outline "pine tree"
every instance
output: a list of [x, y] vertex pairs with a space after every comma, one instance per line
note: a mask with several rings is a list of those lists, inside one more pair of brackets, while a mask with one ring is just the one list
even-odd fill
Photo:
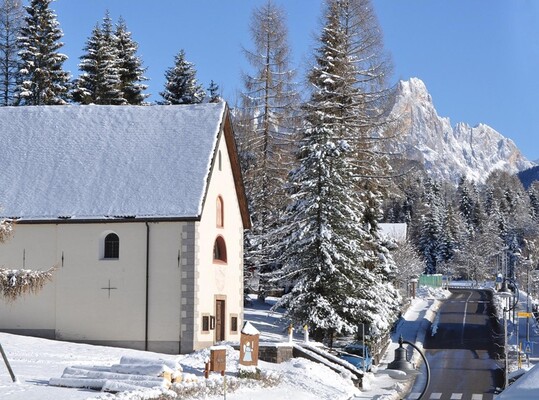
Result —
[[209, 100], [207, 100], [211, 103], [218, 102], [220, 99], [219, 91], [219, 87], [212, 79], [210, 83], [210, 84], [207, 90], [208, 90], [209, 94]]
[[537, 190], [539, 185], [536, 180], [536, 182], [530, 186], [528, 190], [528, 193], [530, 201], [530, 211], [532, 218], [536, 223], [539, 222], [539, 195], [538, 190]]
[[243, 173], [253, 227], [245, 235], [245, 267], [261, 272], [259, 292], [261, 299], [268, 288], [264, 273], [275, 267], [271, 253], [271, 245], [268, 236], [286, 202], [283, 184], [291, 165], [293, 147], [291, 143], [295, 128], [294, 111], [299, 100], [293, 79], [296, 73], [290, 67], [290, 52], [284, 11], [268, 0], [265, 4], [254, 10], [251, 18], [250, 31], [254, 50], [243, 50], [252, 71], [244, 74], [244, 90], [241, 97], [241, 106], [235, 119], [235, 126], [241, 153], [249, 156], [249, 163], [244, 165]]
[[134, 105], [141, 105], [150, 94], [142, 93], [149, 87], [141, 82], [148, 80], [144, 75], [146, 68], [142, 67], [142, 62], [141, 58], [137, 56], [138, 44], [132, 38], [132, 34], [128, 30], [124, 20], [121, 17], [116, 27], [115, 37], [116, 41], [119, 73], [120, 79], [120, 90], [127, 104]]
[[424, 202], [418, 213], [421, 215], [418, 243], [418, 247], [426, 263], [426, 273], [433, 274], [437, 272], [437, 264], [445, 258], [442, 254], [445, 246], [442, 246], [444, 235], [444, 223], [445, 215], [441, 198], [440, 188], [439, 184], [431, 179], [428, 179], [425, 184]]
[[[335, 0], [342, 10], [341, 17], [341, 23], [347, 35], [346, 51], [355, 68], [355, 74], [349, 82], [356, 90], [356, 94], [353, 100], [354, 112], [348, 115], [348, 124], [354, 126], [354, 137], [349, 139], [356, 142], [358, 174], [372, 183], [375, 177], [389, 176], [388, 167], [380, 150], [383, 144], [393, 137], [391, 121], [386, 117], [393, 104], [392, 98], [393, 93], [388, 83], [388, 79], [392, 72], [392, 64], [389, 56], [384, 49], [382, 31], [370, 0]], [[389, 138], [385, 138], [385, 131], [388, 131]]]
[[17, 85], [17, 76], [20, 59], [18, 53], [20, 49], [19, 44], [17, 39], [20, 35], [20, 30], [22, 26], [24, 18], [24, 11], [20, 0], [3, 0], [0, 4], [0, 105], [6, 106], [13, 105], [14, 101], [15, 92]]
[[84, 49], [85, 53], [81, 58], [79, 68], [82, 72], [80, 76], [75, 80], [72, 95], [74, 101], [83, 104], [122, 105], [127, 103], [120, 88], [121, 84], [117, 40], [113, 30], [112, 23], [108, 11], [103, 19], [103, 26], [96, 25]]
[[285, 305], [289, 318], [297, 324], [308, 324], [317, 338], [332, 337], [333, 333], [356, 334], [360, 323], [369, 324], [377, 335], [389, 329], [400, 297], [388, 278], [395, 270], [395, 265], [389, 253], [366, 220], [366, 205], [356, 189], [358, 185], [357, 168], [354, 162], [357, 152], [348, 140], [357, 136], [351, 116], [355, 113], [357, 90], [354, 84], [357, 72], [349, 54], [347, 30], [341, 21], [346, 10], [340, 1], [329, 0], [325, 19], [325, 25], [316, 54], [316, 62], [307, 78], [314, 89], [308, 103], [304, 106], [306, 125], [302, 135], [298, 167], [290, 174], [289, 183], [293, 202], [287, 210], [281, 260], [283, 266], [277, 276], [282, 280], [286, 279], [293, 283], [292, 291], [283, 297], [280, 304]]
[[503, 240], [504, 239], [506, 246], [515, 246], [515, 240], [517, 248], [522, 242], [524, 238], [530, 235], [530, 229], [534, 226], [530, 209], [530, 199], [522, 184], [516, 175], [501, 171], [495, 171], [489, 175], [485, 184], [492, 189], [493, 197], [493, 201], [499, 211], [498, 215], [495, 217], [499, 224]]
[[196, 72], [193, 63], [186, 61], [183, 48], [175, 57], [174, 66], [168, 69], [165, 74], [166, 82], [164, 91], [160, 93], [163, 99], [163, 103], [175, 105], [180, 104], [195, 104], [203, 102], [206, 94], [202, 86], [196, 81]]
[[341, 117], [348, 128], [345, 134], [356, 154], [354, 160], [355, 173], [358, 178], [356, 188], [361, 194], [361, 198], [365, 206], [362, 221], [369, 236], [365, 242], [366, 249], [374, 255], [372, 265], [366, 265], [369, 269], [377, 271], [378, 279], [386, 286], [372, 289], [385, 291], [387, 297], [384, 306], [393, 311], [386, 314], [386, 322], [390, 321], [398, 304], [398, 296], [394, 295], [394, 289], [391, 284], [396, 274], [395, 266], [391, 258], [387, 258], [387, 251], [380, 237], [378, 223], [382, 216], [382, 199], [386, 190], [386, 183], [382, 182], [383, 177], [390, 177], [390, 167], [387, 159], [380, 150], [383, 143], [387, 140], [384, 136], [391, 126], [386, 118], [392, 104], [390, 87], [387, 80], [391, 73], [391, 62], [383, 47], [383, 39], [380, 27], [370, 0], [332, 0], [340, 10], [340, 23], [346, 35], [345, 48], [346, 57], [354, 65], [354, 70], [343, 70], [340, 75], [346, 78], [346, 85], [354, 87], [348, 104], [342, 103]]
[[473, 201], [470, 195], [468, 187], [468, 183], [463, 175], [459, 181], [458, 186], [457, 192], [459, 197], [459, 210], [467, 225], [468, 230], [470, 234], [473, 232], [474, 226], [473, 222], [474, 218], [473, 216], [474, 206]]
[[437, 247], [436, 262], [437, 265], [451, 262], [458, 251], [461, 241], [466, 238], [463, 232], [465, 229], [465, 224], [459, 214], [455, 212], [452, 205], [448, 205], [443, 208], [443, 216], [441, 237]]
[[30, 6], [26, 7], [27, 15], [25, 19], [25, 24], [22, 28], [19, 40], [21, 64], [19, 71], [17, 94], [17, 103], [24, 105], [57, 105], [66, 104], [69, 81], [69, 74], [61, 68], [67, 56], [57, 51], [64, 45], [60, 40], [63, 35], [54, 13], [49, 7], [52, 0], [32, 0]]

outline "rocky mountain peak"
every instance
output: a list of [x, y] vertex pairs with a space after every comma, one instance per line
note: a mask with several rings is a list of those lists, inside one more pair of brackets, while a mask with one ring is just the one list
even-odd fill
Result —
[[432, 103], [432, 99], [423, 81], [418, 78], [411, 78], [406, 81], [399, 81], [398, 86], [397, 92], [399, 96], [412, 100], [419, 102]]
[[421, 162], [429, 174], [436, 178], [457, 182], [461, 175], [465, 175], [468, 179], [481, 182], [495, 169], [501, 169], [514, 173], [529, 168], [534, 164], [525, 158], [512, 140], [506, 138], [489, 126], [482, 123], [473, 127], [463, 122], [457, 123], [453, 128], [449, 118], [438, 116], [430, 95], [423, 81], [417, 78], [412, 78], [407, 81], [401, 81], [397, 86], [392, 114], [393, 118], [397, 121], [398, 131], [398, 139], [390, 145], [390, 151], [400, 153], [404, 158]]

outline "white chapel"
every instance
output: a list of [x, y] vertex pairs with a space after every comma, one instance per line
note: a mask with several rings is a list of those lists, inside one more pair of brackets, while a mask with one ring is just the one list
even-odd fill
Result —
[[0, 265], [4, 268], [45, 270], [55, 265], [53, 280], [38, 293], [26, 295], [12, 302], [0, 299], [0, 331], [64, 340], [172, 353], [185, 353], [225, 340], [239, 341], [243, 315], [243, 230], [251, 226], [228, 107], [224, 102], [193, 105], [171, 106], [54, 106], [0, 107], [0, 217], [14, 221], [14, 235], [0, 247]]

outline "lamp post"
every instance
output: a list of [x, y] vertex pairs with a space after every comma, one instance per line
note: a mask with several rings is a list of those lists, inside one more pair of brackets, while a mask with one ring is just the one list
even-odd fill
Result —
[[[508, 372], [509, 368], [508, 361], [508, 335], [507, 318], [510, 312], [515, 309], [518, 303], [519, 293], [518, 287], [516, 283], [511, 279], [506, 277], [503, 282], [501, 288], [498, 293], [501, 297], [508, 299], [512, 297], [515, 299], [510, 307], [503, 307], [504, 327], [504, 355], [505, 359], [504, 388], [508, 388]], [[510, 291], [507, 285], [507, 281], [512, 284], [515, 289], [515, 295]], [[517, 336], [517, 346], [519, 339]], [[517, 322], [518, 325], [518, 319]]]
[[399, 370], [408, 373], [414, 369], [411, 363], [407, 360], [406, 353], [406, 349], [403, 348], [403, 344], [407, 344], [411, 346], [418, 351], [423, 360], [425, 364], [426, 370], [426, 382], [425, 386], [418, 399], [421, 400], [425, 394], [429, 386], [430, 382], [430, 368], [427, 359], [422, 351], [414, 344], [410, 342], [403, 339], [402, 334], [399, 339], [399, 347], [395, 351], [395, 358], [393, 362], [389, 363], [387, 368], [390, 369]]
[[[527, 318], [526, 325], [527, 328], [526, 333], [526, 340], [529, 344], [530, 338], [530, 285], [530, 267], [532, 263], [532, 259], [529, 255], [526, 261], [527, 273], [527, 286], [526, 290], [527, 294], [526, 299], [526, 311], [527, 315], [526, 320]], [[529, 358], [528, 361], [529, 363]]]

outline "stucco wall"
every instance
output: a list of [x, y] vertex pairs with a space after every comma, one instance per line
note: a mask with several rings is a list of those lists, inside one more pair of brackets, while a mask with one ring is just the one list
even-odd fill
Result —
[[[2, 268], [13, 269], [31, 269], [46, 270], [56, 264], [60, 264], [61, 256], [56, 246], [57, 238], [57, 231], [56, 226], [49, 226], [39, 225], [32, 230], [28, 230], [21, 226], [15, 228], [14, 234], [10, 240], [0, 246], [0, 264]], [[55, 308], [57, 280], [46, 285], [38, 297], [28, 294], [13, 302], [0, 301], [0, 328], [9, 331], [24, 333], [28, 330], [32, 330], [41, 336], [54, 339], [56, 314]], [[26, 240], [32, 240], [35, 245], [27, 247]]]
[[[198, 226], [198, 269], [199, 273], [197, 284], [199, 294], [196, 309], [197, 317], [195, 323], [196, 349], [215, 343], [215, 329], [207, 333], [202, 332], [201, 323], [201, 317], [204, 313], [215, 317], [215, 294], [226, 300], [225, 321], [225, 339], [231, 341], [238, 341], [243, 319], [243, 228], [240, 210], [236, 195], [230, 160], [227, 153], [225, 140], [222, 136], [217, 148], [221, 155], [220, 169], [218, 152], [213, 169], [213, 176], [208, 189], [201, 220]], [[213, 246], [218, 234], [224, 238], [227, 249], [227, 264], [215, 263], [213, 259]], [[224, 205], [224, 224], [222, 228], [217, 227], [217, 201], [218, 196], [222, 197]], [[232, 315], [236, 315], [238, 319], [238, 333], [232, 333], [230, 324]]]
[[[0, 253], [0, 264], [10, 268], [21, 268], [24, 253], [24, 266], [29, 269], [46, 269], [53, 265], [57, 266], [53, 282], [48, 284], [38, 295], [29, 294], [12, 303], [0, 302], [0, 329], [13, 332], [30, 333], [67, 340], [116, 345], [144, 349], [146, 338], [146, 245], [149, 226], [150, 262], [148, 292], [148, 338], [150, 350], [177, 353], [180, 348], [180, 298], [181, 274], [183, 258], [189, 254], [182, 254], [182, 233], [190, 223], [172, 222], [149, 223], [148, 228], [144, 222], [89, 224], [21, 224], [16, 226], [14, 236], [2, 246]], [[102, 245], [105, 234], [115, 232], [120, 237], [120, 255], [118, 259], [102, 259]]]

